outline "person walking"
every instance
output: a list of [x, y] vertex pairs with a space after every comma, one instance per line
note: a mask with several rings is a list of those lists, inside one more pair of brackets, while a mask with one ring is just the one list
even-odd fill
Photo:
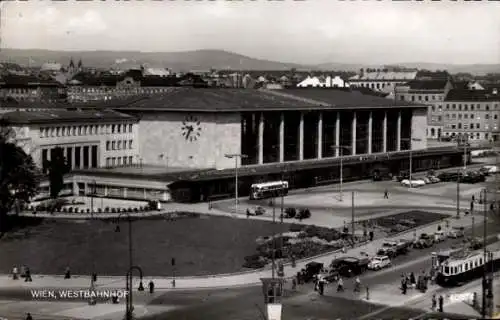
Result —
[[16, 266], [14, 266], [12, 272], [13, 281], [14, 280], [18, 280], [19, 278], [19, 274], [18, 270]]
[[342, 278], [340, 276], [338, 280], [337, 292], [342, 292], [344, 291], [344, 287]]
[[356, 277], [355, 281], [354, 292], [360, 292], [361, 287], [361, 283], [359, 277]]
[[149, 287], [149, 291], [151, 294], [154, 293], [154, 283], [151, 279], [148, 285]]
[[432, 300], [432, 305], [431, 309], [434, 311], [435, 311], [437, 303], [436, 295], [434, 294], [433, 293]]
[[67, 268], [66, 266], [65, 272], [64, 279], [69, 279], [71, 278], [71, 274], [69, 266]]
[[444, 300], [442, 295], [440, 295], [439, 298], [439, 312], [443, 312], [443, 300]]
[[384, 199], [388, 199], [389, 198], [388, 193], [388, 189], [385, 189], [384, 192]]
[[26, 267], [25, 272], [25, 282], [32, 282], [31, 272], [30, 271], [29, 267]]
[[33, 318], [31, 314], [29, 313], [27, 313], [26, 320], [33, 320]]

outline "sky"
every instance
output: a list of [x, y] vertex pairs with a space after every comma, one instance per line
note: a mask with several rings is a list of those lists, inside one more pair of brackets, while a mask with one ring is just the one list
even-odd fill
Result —
[[462, 64], [485, 63], [500, 63], [500, 2], [455, 2], [444, 0], [440, 2], [395, 2], [391, 1], [285, 0], [280, 1], [258, 0], [229, 1], [225, 0], [103, 1], [80, 2], [70, 0], [65, 2], [45, 1], [25, 1], [1, 2], [1, 48], [68, 50], [115, 50], [160, 52], [208, 49], [220, 49], [246, 55], [255, 58], [306, 64], [317, 64], [330, 62], [375, 64], [384, 63], [425, 62]]

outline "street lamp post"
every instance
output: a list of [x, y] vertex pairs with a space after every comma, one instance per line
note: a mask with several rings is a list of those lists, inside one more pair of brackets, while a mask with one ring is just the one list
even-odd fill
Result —
[[412, 151], [413, 149], [411, 145], [411, 142], [416, 141], [414, 142], [422, 141], [422, 139], [414, 138], [402, 138], [401, 141], [404, 141], [409, 142], [410, 146], [409, 147], [409, 173], [410, 189], [412, 186], [412, 173], [413, 169], [412, 158]]
[[348, 146], [335, 145], [331, 147], [335, 150], [337, 150], [338, 149], [340, 153], [340, 175], [339, 194], [339, 201], [343, 201], [343, 149], [352, 150], [352, 147]]
[[[95, 249], [91, 242], [91, 249], [92, 269], [90, 288], [91, 292], [93, 292], [95, 285], [96, 276], [95, 267]], [[91, 227], [94, 223], [94, 197], [96, 193], [96, 180], [93, 180], [91, 196], [91, 208], [90, 212], [91, 216]]]
[[[129, 274], [133, 268], [133, 258], [132, 223], [131, 215], [127, 212], [123, 212], [118, 215], [117, 221], [117, 225], [115, 231], [120, 233], [119, 221], [122, 216], [126, 214], [128, 225], [128, 240], [129, 262], [129, 271], [127, 274], [127, 287], [131, 289], [132, 285], [131, 275], [129, 280]], [[132, 290], [129, 291], [127, 297], [127, 315], [131, 314], [132, 303], [133, 299], [132, 294]], [[128, 320], [133, 318], [127, 318]], [[142, 274], [142, 271], [139, 272]]]
[[133, 311], [134, 310], [132, 297], [133, 293], [133, 280], [132, 282], [133, 275], [133, 271], [136, 270], [139, 272], [140, 276], [140, 281], [138, 289], [138, 291], [144, 291], [143, 280], [143, 273], [142, 269], [138, 266], [130, 266], [130, 267], [127, 272], [126, 277], [126, 290], [128, 299], [127, 299], [125, 320], [134, 320]]
[[248, 157], [248, 156], [244, 154], [239, 154], [236, 153], [232, 154], [225, 154], [225, 157], [230, 159], [234, 158], [235, 160], [235, 212], [237, 215], [238, 211], [238, 165], [238, 158], [243, 159]]

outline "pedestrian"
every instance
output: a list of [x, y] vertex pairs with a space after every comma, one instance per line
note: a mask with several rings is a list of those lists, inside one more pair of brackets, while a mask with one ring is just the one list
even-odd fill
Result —
[[26, 320], [33, 320], [33, 318], [30, 313], [27, 313]]
[[292, 268], [295, 268], [296, 266], [296, 260], [295, 255], [292, 254], [291, 259], [291, 264]]
[[342, 292], [344, 291], [344, 287], [342, 278], [340, 276], [338, 280], [337, 292]]
[[314, 291], [318, 291], [318, 280], [319, 282], [318, 276], [316, 273], [313, 277]]
[[70, 268], [68, 267], [70, 266], [66, 267], [65, 272], [64, 279], [70, 279], [71, 277]]
[[432, 299], [432, 305], [431, 309], [434, 311], [435, 311], [437, 303], [436, 296], [437, 295], [433, 294]]
[[440, 295], [439, 298], [439, 312], [443, 312], [443, 300], [444, 300], [442, 295]]
[[12, 272], [13, 281], [14, 280], [18, 280], [19, 276], [17, 267], [15, 266], [14, 265]]
[[250, 211], [247, 207], [246, 211], [246, 215], [248, 219], [250, 216]]
[[359, 277], [356, 277], [355, 281], [354, 292], [360, 292], [361, 284]]
[[475, 195], [472, 195], [472, 203], [476, 202], [475, 201]]
[[295, 291], [297, 287], [297, 280], [298, 279], [294, 278], [292, 280], [292, 290], [293, 290]]
[[491, 203], [490, 206], [490, 211], [492, 211], [493, 213], [494, 209], [494, 203]]
[[325, 281], [322, 277], [319, 281], [318, 286], [320, 296], [321, 295], [325, 294], [324, 293], [325, 283]]
[[372, 231], [369, 232], [370, 241], [373, 241], [374, 237], [374, 232]]
[[411, 271], [410, 277], [410, 281], [412, 288], [415, 288], [416, 282], [415, 274], [412, 272]]
[[405, 295], [406, 295], [407, 291], [407, 284], [406, 280], [405, 280], [402, 285], [402, 294]]
[[32, 282], [32, 279], [30, 270], [27, 266], [25, 270], [25, 282]]
[[384, 191], [384, 199], [388, 199], [389, 198], [388, 195], [388, 191], [386, 188]]

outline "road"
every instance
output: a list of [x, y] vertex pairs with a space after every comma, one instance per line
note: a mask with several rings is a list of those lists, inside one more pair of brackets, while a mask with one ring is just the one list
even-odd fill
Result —
[[[143, 319], [152, 320], [211, 319], [215, 320], [222, 319], [254, 320], [261, 318], [261, 313], [264, 309], [261, 287], [244, 288], [221, 290], [202, 290], [195, 292], [189, 292], [171, 291], [152, 297], [148, 294], [135, 295], [134, 301], [137, 305], [146, 304], [148, 309], [154, 310], [171, 307], [177, 308], [171, 311], [163, 311], [156, 315], [147, 316]], [[287, 291], [287, 296], [284, 300], [283, 317], [288, 320], [301, 320], [310, 318], [319, 319], [329, 319], [338, 318], [349, 319], [358, 318], [379, 310], [384, 310], [375, 317], [389, 318], [396, 319], [423, 316], [419, 319], [425, 319], [428, 315], [422, 316], [424, 311], [398, 307], [386, 307], [382, 305], [367, 302], [355, 296], [352, 291], [353, 285], [352, 279], [345, 281], [346, 292], [338, 294], [332, 286], [328, 286], [324, 296], [320, 297], [313, 291], [312, 284], [303, 285], [295, 292]], [[394, 284], [393, 290], [395, 295], [400, 294], [397, 287], [401, 273], [418, 272], [423, 269], [427, 269], [430, 264], [431, 252], [447, 248], [459, 244], [462, 240], [448, 240], [429, 249], [417, 250], [411, 250], [408, 254], [394, 259], [392, 268], [379, 271], [368, 271], [360, 277], [362, 284], [373, 288], [372, 296], [377, 294], [377, 286]], [[17, 300], [19, 304], [32, 303], [31, 298], [26, 290], [5, 290], [0, 290], [0, 300]], [[16, 311], [4, 304], [0, 304], [0, 316], [5, 316], [10, 320], [23, 318], [21, 305]], [[500, 223], [490, 223], [489, 234], [494, 236], [500, 232]], [[37, 315], [36, 320], [57, 319], [49, 316], [45, 317]], [[482, 234], [482, 226], [476, 226], [475, 234]], [[461, 319], [458, 315], [445, 315], [450, 319]], [[290, 290], [290, 283], [286, 286]]]

